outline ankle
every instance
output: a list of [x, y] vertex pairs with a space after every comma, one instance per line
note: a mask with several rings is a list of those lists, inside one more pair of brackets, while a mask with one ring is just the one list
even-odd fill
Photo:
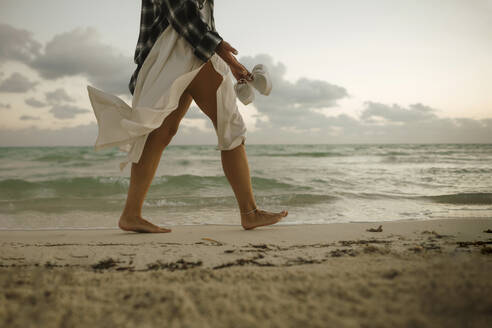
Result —
[[257, 210], [258, 212], [258, 208], [259, 207], [255, 206], [253, 207], [251, 208], [253, 209], [242, 211], [240, 211], [241, 215], [247, 216], [248, 215], [256, 214]]
[[120, 217], [120, 219], [123, 218], [136, 218], [141, 216], [142, 215], [138, 212], [134, 211], [123, 211], [123, 212]]

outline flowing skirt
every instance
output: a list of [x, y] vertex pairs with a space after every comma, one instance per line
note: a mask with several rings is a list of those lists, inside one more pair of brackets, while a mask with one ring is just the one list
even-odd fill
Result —
[[[96, 151], [111, 147], [117, 147], [128, 154], [125, 160], [119, 164], [121, 172], [129, 162], [138, 163], [143, 151], [149, 133], [160, 127], [165, 118], [178, 107], [180, 97], [205, 63], [194, 55], [191, 45], [169, 25], [160, 35], [145, 60], [138, 75], [131, 107], [120, 98], [88, 85], [88, 93], [98, 124], [98, 136], [94, 147]], [[230, 150], [245, 142], [247, 129], [238, 108], [236, 101], [237, 97], [234, 90], [234, 84], [230, 74], [230, 68], [225, 61], [215, 53], [210, 59], [215, 70], [222, 75], [222, 81], [217, 90], [217, 128], [214, 128], [218, 138], [216, 150]]]

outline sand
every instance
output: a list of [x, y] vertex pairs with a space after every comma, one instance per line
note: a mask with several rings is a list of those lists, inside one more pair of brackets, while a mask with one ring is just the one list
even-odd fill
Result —
[[[266, 227], [244, 232], [239, 226], [178, 226], [169, 234], [138, 234], [112, 230], [84, 231], [76, 230], [54, 231], [0, 231], [0, 327], [310, 327], [488, 327], [492, 322], [492, 234], [484, 231], [492, 228], [492, 219], [482, 218], [442, 220], [283, 226]], [[371, 232], [366, 229], [377, 229], [380, 224], [383, 231]]]

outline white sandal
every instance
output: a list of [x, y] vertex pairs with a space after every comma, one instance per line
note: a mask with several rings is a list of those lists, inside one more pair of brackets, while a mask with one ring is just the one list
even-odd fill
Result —
[[234, 85], [234, 89], [238, 99], [245, 105], [247, 105], [251, 103], [255, 98], [255, 97], [252, 86], [251, 86], [250, 82], [244, 79], [242, 79]]
[[253, 76], [253, 81], [250, 82], [254, 88], [258, 90], [261, 94], [265, 95], [269, 95], [271, 91], [272, 87], [272, 83], [271, 78], [266, 66], [262, 64], [256, 64], [251, 72]]
[[234, 89], [238, 99], [245, 105], [247, 105], [254, 101], [255, 97], [253, 90], [254, 87], [259, 93], [267, 96], [270, 94], [272, 87], [272, 83], [271, 78], [266, 66], [262, 64], [256, 64], [251, 73], [253, 80], [249, 81], [245, 79], [242, 79], [234, 85]]

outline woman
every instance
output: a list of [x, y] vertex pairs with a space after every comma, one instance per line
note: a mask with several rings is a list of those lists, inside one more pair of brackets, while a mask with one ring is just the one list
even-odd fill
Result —
[[163, 151], [177, 132], [181, 120], [194, 100], [201, 110], [211, 119], [217, 134], [223, 169], [236, 197], [240, 210], [242, 227], [247, 230], [276, 223], [286, 216], [289, 212], [269, 212], [258, 209], [253, 195], [246, 152], [244, 147], [246, 128], [237, 107], [233, 84], [228, 71], [239, 81], [252, 79], [252, 75], [233, 55], [239, 52], [222, 39], [215, 29], [213, 14], [213, 0], [142, 0], [140, 33], [135, 54], [135, 62], [138, 66], [131, 78], [129, 88], [133, 96], [131, 108], [119, 98], [88, 86], [89, 96], [98, 121], [99, 133], [95, 149], [117, 146], [128, 153], [127, 160], [119, 165], [122, 170], [128, 162], [132, 162], [130, 183], [126, 204], [119, 221], [119, 227], [126, 231], [160, 233], [172, 231], [155, 225], [140, 216], [144, 200], [159, 163]]

